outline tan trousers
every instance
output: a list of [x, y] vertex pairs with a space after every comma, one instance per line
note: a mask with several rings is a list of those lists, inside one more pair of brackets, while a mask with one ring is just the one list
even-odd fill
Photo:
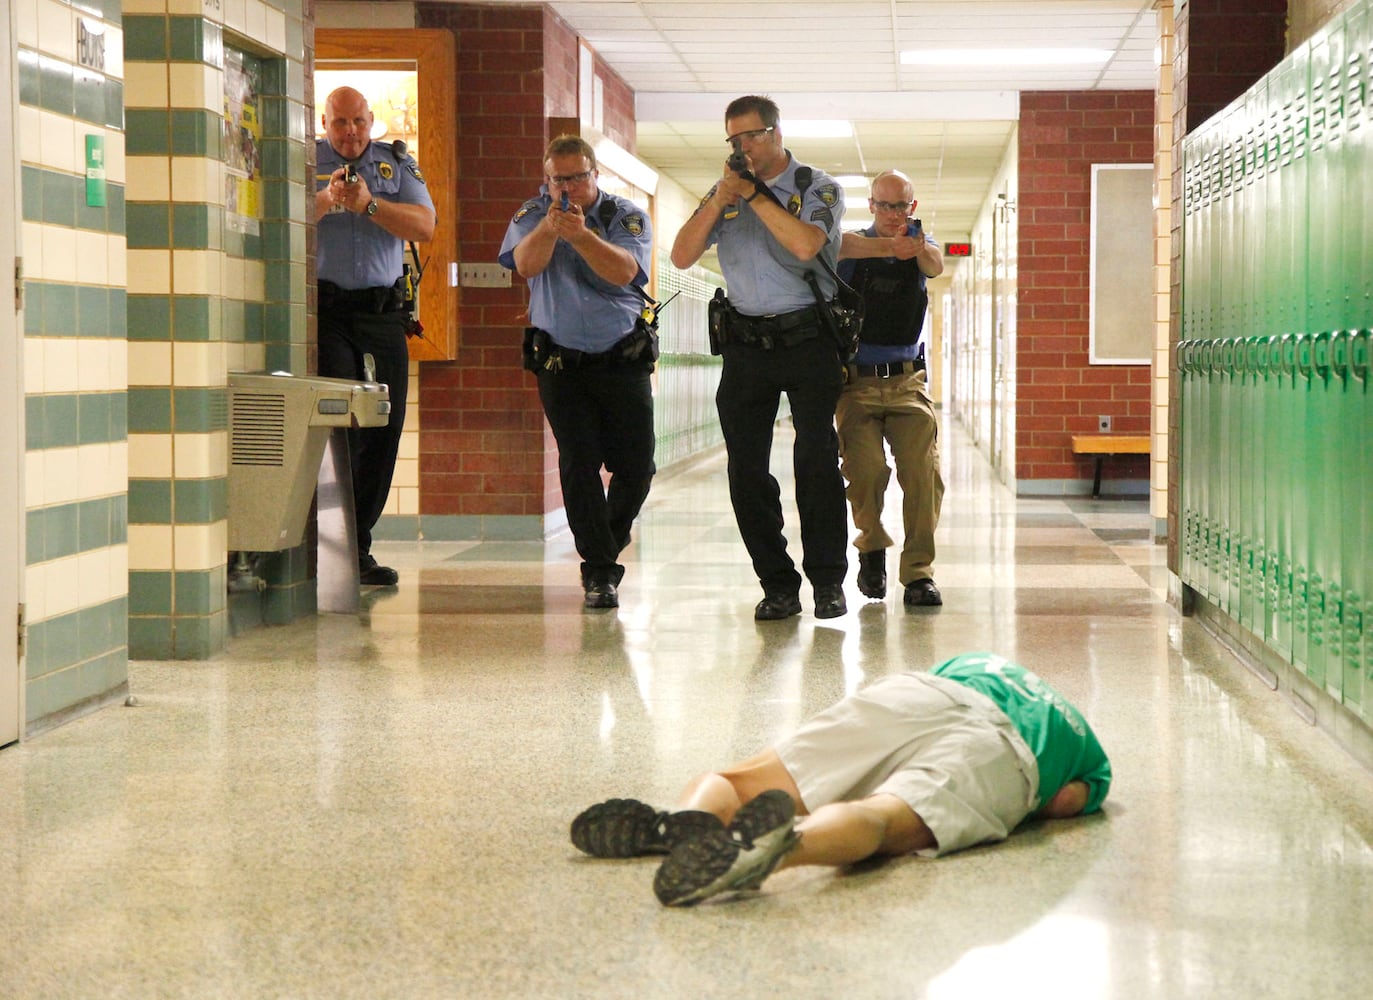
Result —
[[860, 553], [882, 550], [894, 544], [882, 524], [883, 505], [891, 473], [883, 443], [889, 444], [903, 498], [904, 540], [898, 577], [903, 587], [919, 579], [932, 578], [935, 553], [934, 533], [938, 523], [944, 488], [939, 466], [938, 423], [927, 388], [925, 371], [885, 378], [850, 376], [840, 396], [836, 412], [842, 472], [847, 482], [846, 491], [858, 535], [855, 544]]

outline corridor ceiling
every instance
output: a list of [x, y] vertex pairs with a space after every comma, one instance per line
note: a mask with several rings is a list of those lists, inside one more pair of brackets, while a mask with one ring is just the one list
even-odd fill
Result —
[[[637, 156], [699, 198], [720, 175], [725, 155], [723, 109], [737, 95], [767, 94], [780, 105], [785, 143], [798, 157], [835, 175], [872, 175], [893, 166], [912, 175], [926, 228], [944, 242], [966, 240], [1011, 137], [1020, 90], [1154, 90], [1157, 79], [1157, 19], [1153, 0], [756, 0], [681, 2], [677, 0], [553, 0], [549, 4], [636, 92]], [[1006, 55], [983, 67], [955, 54], [944, 66], [928, 55], [903, 65], [905, 50], [1103, 50], [1098, 62], [1013, 65]], [[801, 120], [839, 120], [851, 123], [852, 136], [814, 139], [799, 134]], [[865, 188], [850, 188], [846, 224], [868, 219]]]

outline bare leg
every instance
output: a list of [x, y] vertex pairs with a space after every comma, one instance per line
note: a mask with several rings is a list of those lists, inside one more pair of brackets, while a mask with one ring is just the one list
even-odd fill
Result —
[[788, 793], [796, 804], [798, 815], [807, 812], [797, 786], [775, 751], [770, 749], [720, 771], [700, 775], [689, 782], [680, 795], [676, 808], [680, 810], [694, 809], [712, 813], [727, 825], [741, 806], [763, 792], [772, 789], [780, 789]]
[[880, 794], [859, 801], [835, 803], [821, 807], [795, 827], [801, 835], [800, 845], [781, 861], [779, 868], [807, 865], [843, 866], [877, 855], [896, 856], [935, 846], [936, 839], [920, 817], [903, 801], [894, 795]]

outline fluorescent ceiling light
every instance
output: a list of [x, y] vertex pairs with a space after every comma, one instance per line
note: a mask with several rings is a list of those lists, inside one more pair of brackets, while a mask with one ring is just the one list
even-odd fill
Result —
[[916, 64], [966, 67], [973, 66], [1033, 66], [1104, 63], [1112, 57], [1112, 50], [1080, 48], [1002, 48], [998, 49], [942, 49], [901, 51], [900, 62], [904, 65]]
[[844, 138], [853, 136], [853, 128], [851, 122], [844, 120], [807, 120], [801, 119], [791, 120], [783, 118], [779, 128], [787, 138]]
[[852, 188], [867, 191], [870, 185], [869, 177], [861, 175], [841, 175], [834, 178], [841, 186], [847, 189]]

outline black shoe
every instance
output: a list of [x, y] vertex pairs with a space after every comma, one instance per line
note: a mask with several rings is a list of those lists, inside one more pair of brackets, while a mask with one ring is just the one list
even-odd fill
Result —
[[906, 606], [942, 606], [942, 596], [934, 581], [928, 578], [924, 578], [908, 584], [905, 589], [903, 601]]
[[654, 878], [654, 893], [663, 905], [676, 906], [692, 905], [718, 893], [757, 889], [783, 858], [800, 843], [801, 837], [794, 829], [794, 803], [784, 791], [771, 790], [745, 804], [736, 815], [728, 831], [709, 830], [678, 843], [660, 867]]
[[630, 799], [612, 799], [587, 808], [572, 821], [570, 834], [572, 842], [583, 853], [600, 858], [626, 858], [649, 854], [666, 854], [679, 843], [710, 830], [724, 832], [724, 826], [717, 817], [710, 813], [694, 810], [675, 812], [659, 811], [644, 803]]
[[825, 619], [843, 616], [847, 611], [846, 601], [841, 584], [831, 584], [829, 585], [819, 585], [814, 588], [815, 614], [817, 618]]
[[585, 589], [584, 606], [589, 609], [615, 608], [619, 606], [617, 590], [615, 584], [605, 581], [593, 581], [586, 584]]
[[859, 556], [859, 568], [857, 578], [857, 584], [860, 591], [866, 597], [879, 600], [885, 598], [887, 582], [885, 567], [885, 548], [869, 552], [862, 552]]
[[361, 585], [374, 586], [395, 586], [398, 582], [398, 573], [392, 568], [378, 564], [375, 559], [369, 554], [360, 558], [359, 563], [359, 580]]
[[755, 607], [754, 616], [755, 620], [780, 620], [800, 613], [802, 609], [798, 594], [790, 593], [769, 593]]

